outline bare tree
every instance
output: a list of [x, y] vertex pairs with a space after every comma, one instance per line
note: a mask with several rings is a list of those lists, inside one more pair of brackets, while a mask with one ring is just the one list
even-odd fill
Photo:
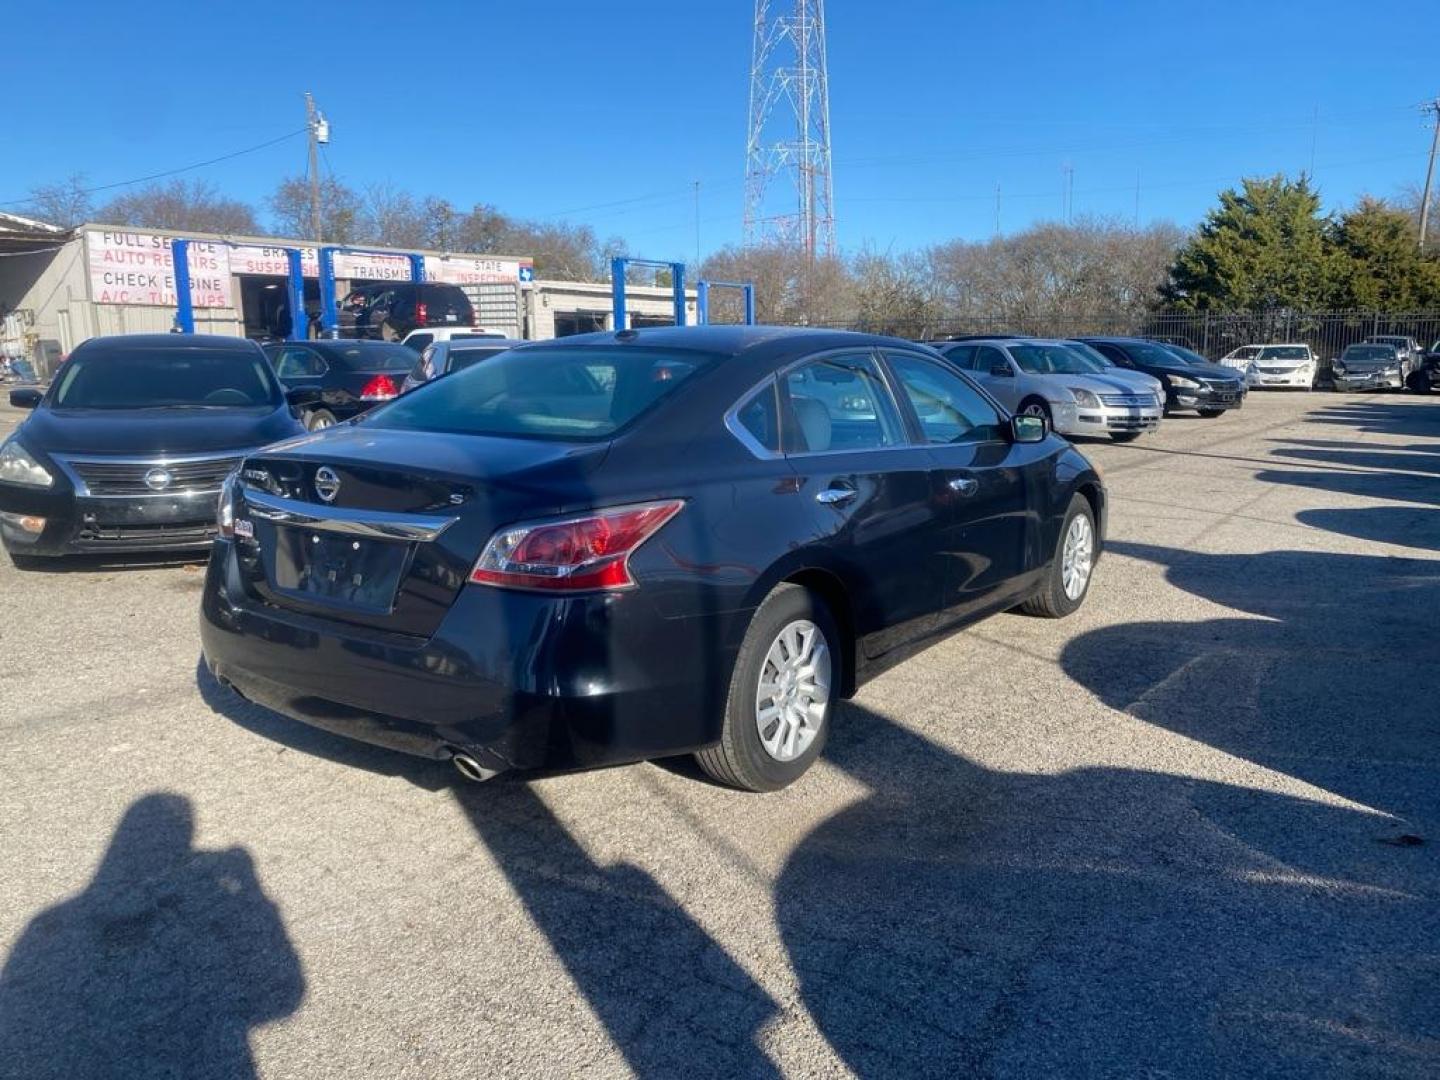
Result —
[[398, 189], [388, 183], [368, 186], [364, 197], [359, 237], [365, 242], [391, 247], [414, 248], [426, 246], [428, 229], [424, 210], [409, 193]]
[[156, 183], [117, 197], [96, 211], [97, 219], [109, 224], [136, 226], [181, 231], [197, 231], [227, 234], [257, 234], [260, 229], [253, 209], [246, 203], [220, 195], [214, 187], [206, 182], [176, 179], [164, 184]]
[[[700, 269], [703, 276], [713, 279], [752, 283], [755, 287], [757, 321], [785, 325], [849, 325], [856, 317], [855, 288], [849, 269], [839, 257], [824, 257], [810, 260], [800, 247], [774, 243], [747, 247], [726, 247], [704, 259]], [[731, 294], [716, 294], [711, 303], [713, 321], [739, 321], [739, 299]]]
[[73, 173], [66, 180], [30, 188], [30, 198], [25, 205], [26, 211], [39, 220], [68, 229], [82, 224], [91, 218], [93, 207], [86, 186], [86, 176], [82, 173]]
[[272, 230], [276, 236], [302, 238], [342, 244], [358, 241], [362, 205], [360, 197], [354, 190], [332, 177], [322, 177], [319, 186], [319, 197], [322, 238], [311, 237], [310, 210], [310, 186], [305, 176], [295, 176], [282, 180], [267, 201], [271, 214]]

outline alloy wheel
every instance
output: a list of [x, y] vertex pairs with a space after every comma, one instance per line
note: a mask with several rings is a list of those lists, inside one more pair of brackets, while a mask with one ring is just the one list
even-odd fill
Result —
[[781, 629], [767, 651], [760, 675], [755, 697], [755, 723], [764, 749], [775, 760], [788, 763], [803, 754], [815, 740], [827, 718], [832, 665], [828, 644], [817, 624], [801, 618], [791, 622]]
[[1093, 567], [1094, 545], [1094, 532], [1089, 519], [1083, 514], [1077, 514], [1072, 520], [1066, 533], [1062, 553], [1061, 574], [1063, 591], [1071, 601], [1077, 601], [1083, 595]]

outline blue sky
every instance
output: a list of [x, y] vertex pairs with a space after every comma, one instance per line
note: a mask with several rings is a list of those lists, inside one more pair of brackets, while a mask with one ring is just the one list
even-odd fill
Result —
[[[516, 216], [571, 219], [626, 238], [635, 253], [689, 259], [695, 252], [694, 180], [699, 180], [702, 250], [739, 240], [752, 4], [747, 0], [455, 2], [205, 5], [164, 0], [127, 5], [92, 2], [79, 5], [31, 4], [7, 16], [7, 37], [41, 43], [8, 53], [4, 83], [8, 104], [0, 203], [23, 197], [32, 185], [84, 171], [92, 184], [112, 183], [224, 154], [303, 126], [303, 91], [311, 89], [333, 125], [327, 167], [356, 187], [388, 183], [462, 204], [484, 201]], [[829, 64], [837, 231], [842, 247], [900, 251], [951, 238], [983, 239], [994, 232], [998, 183], [1002, 231], [1062, 215], [1063, 168], [1073, 167], [1073, 212], [1134, 217], [1139, 179], [1139, 218], [1195, 223], [1220, 188], [1242, 176], [1310, 168], [1331, 207], [1421, 181], [1430, 140], [1416, 105], [1440, 92], [1434, 51], [1402, 44], [1434, 40], [1440, 19], [1435, 3], [1312, 3], [1097, 4], [828, 0]], [[304, 170], [304, 139], [297, 138], [189, 175], [259, 204], [281, 176]]]

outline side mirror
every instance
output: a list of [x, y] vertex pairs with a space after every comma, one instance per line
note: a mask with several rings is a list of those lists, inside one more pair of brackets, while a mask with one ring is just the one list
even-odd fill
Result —
[[288, 404], [293, 408], [319, 404], [322, 399], [321, 391], [315, 387], [302, 387], [285, 390], [285, 397]]
[[1043, 417], [1031, 415], [1016, 415], [1011, 418], [1010, 424], [1012, 441], [1019, 444], [1043, 442], [1047, 435], [1048, 425]]
[[999, 377], [1013, 377], [1013, 373], [1009, 365], [1002, 361], [995, 361], [990, 368], [990, 374]]
[[12, 407], [24, 409], [34, 409], [39, 405], [43, 397], [43, 391], [37, 388], [30, 387], [9, 390], [9, 402]]

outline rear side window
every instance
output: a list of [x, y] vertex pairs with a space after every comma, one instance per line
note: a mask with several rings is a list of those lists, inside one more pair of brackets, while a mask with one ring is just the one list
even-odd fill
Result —
[[769, 380], [762, 389], [753, 394], [735, 410], [735, 419], [741, 427], [758, 446], [771, 453], [780, 453], [782, 448], [779, 424], [779, 412], [777, 402], [777, 388], [774, 380]]
[[1001, 419], [997, 411], [964, 379], [927, 360], [900, 353], [887, 353], [887, 360], [915, 411], [927, 444], [947, 444], [989, 441], [1001, 438]]
[[904, 441], [898, 415], [871, 357], [867, 354], [832, 356], [813, 361], [789, 372], [783, 380], [787, 399], [786, 450], [793, 453], [870, 450], [897, 445]]
[[370, 414], [366, 424], [393, 429], [586, 441], [608, 437], [678, 390], [686, 381], [719, 361], [715, 354], [636, 347], [534, 347], [503, 352], [450, 377], [438, 379]]
[[302, 347], [286, 347], [273, 354], [276, 375], [282, 380], [319, 377], [325, 373], [326, 366], [323, 360], [312, 350]]
[[975, 366], [976, 345], [960, 345], [944, 351], [946, 358], [958, 367], [967, 370], [973, 370]]

